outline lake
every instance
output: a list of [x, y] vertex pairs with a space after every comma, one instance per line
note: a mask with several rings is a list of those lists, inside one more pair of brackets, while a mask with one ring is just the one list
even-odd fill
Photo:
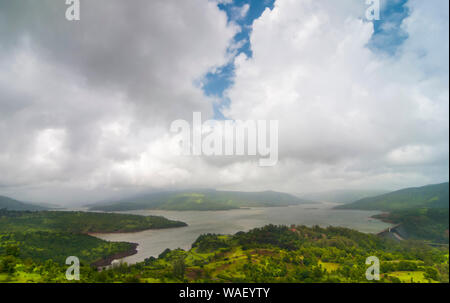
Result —
[[202, 234], [208, 233], [225, 234], [233, 234], [240, 231], [246, 231], [269, 224], [288, 225], [292, 224], [309, 226], [318, 225], [323, 227], [330, 226], [338, 226], [350, 228], [367, 233], [377, 233], [391, 226], [391, 225], [369, 217], [380, 212], [374, 211], [342, 210], [331, 209], [338, 204], [330, 203], [317, 203], [315, 204], [306, 204], [297, 206], [241, 209], [224, 211], [171, 211], [149, 210], [131, 211], [122, 213], [145, 215], [156, 215], [163, 216], [169, 219], [186, 222], [189, 226], [180, 228], [156, 230], [151, 230], [133, 233], [101, 234], [95, 234], [96, 237], [110, 241], [121, 241], [138, 243], [138, 253], [122, 260], [130, 264], [142, 261], [151, 256], [156, 257], [167, 248], [173, 249], [180, 248], [187, 250], [191, 248], [192, 243]]

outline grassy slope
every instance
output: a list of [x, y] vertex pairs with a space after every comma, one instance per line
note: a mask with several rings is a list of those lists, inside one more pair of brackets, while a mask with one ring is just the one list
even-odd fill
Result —
[[269, 191], [265, 192], [239, 192], [206, 190], [201, 190], [199, 191], [184, 191], [155, 193], [123, 200], [109, 204], [95, 205], [91, 207], [92, 210], [113, 211], [118, 211], [144, 209], [179, 210], [225, 210], [236, 209], [242, 207], [262, 207], [295, 205], [310, 202], [288, 194]]
[[414, 188], [409, 188], [373, 197], [365, 198], [349, 204], [342, 205], [337, 207], [339, 209], [350, 209], [373, 210], [391, 211], [396, 210], [401, 210], [413, 208], [449, 208], [449, 182], [445, 183]]

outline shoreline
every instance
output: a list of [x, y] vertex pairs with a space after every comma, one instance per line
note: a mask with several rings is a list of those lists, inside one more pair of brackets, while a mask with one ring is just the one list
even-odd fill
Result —
[[91, 266], [98, 268], [101, 267], [106, 267], [112, 265], [113, 260], [118, 260], [137, 254], [138, 251], [137, 248], [140, 245], [136, 243], [128, 243], [132, 245], [132, 246], [129, 250], [117, 253], [107, 257], [91, 263]]

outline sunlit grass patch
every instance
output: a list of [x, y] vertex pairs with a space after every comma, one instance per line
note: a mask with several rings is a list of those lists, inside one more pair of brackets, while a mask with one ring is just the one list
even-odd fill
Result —
[[337, 263], [325, 262], [319, 261], [318, 264], [329, 273], [333, 272], [339, 269], [340, 265]]
[[425, 278], [425, 273], [422, 271], [399, 271], [395, 272], [391, 272], [387, 275], [392, 276], [398, 278], [401, 282], [410, 283], [429, 283], [429, 280]]

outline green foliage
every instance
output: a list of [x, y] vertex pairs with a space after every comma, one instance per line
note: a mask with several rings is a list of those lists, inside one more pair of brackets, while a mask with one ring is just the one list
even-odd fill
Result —
[[449, 228], [449, 209], [435, 209], [433, 208], [429, 209], [425, 208], [423, 209], [413, 209], [394, 211], [388, 214], [379, 215], [374, 217], [397, 224], [401, 224], [401, 228], [405, 237], [413, 239], [426, 240], [436, 243], [449, 243], [449, 236], [448, 232]]
[[449, 182], [441, 184], [432, 185], [416, 188], [409, 188], [374, 197], [362, 199], [353, 203], [339, 206], [338, 209], [353, 209], [389, 211], [389, 213], [375, 216], [373, 217], [389, 222], [402, 225], [398, 229], [402, 231], [402, 238], [426, 240], [438, 243], [449, 243], [449, 237], [448, 233], [449, 225]]
[[229, 248], [230, 244], [221, 236], [212, 234], [208, 234], [204, 235], [201, 235], [192, 245], [193, 248], [198, 248], [198, 251], [203, 253], [207, 252], [216, 251], [222, 248]]
[[63, 264], [68, 256], [77, 256], [84, 264], [89, 264], [117, 253], [130, 250], [134, 246], [130, 243], [120, 242], [108, 242], [95, 237], [83, 234], [75, 234], [62, 232], [32, 231], [33, 232], [4, 233], [0, 235], [0, 255], [3, 254], [21, 258], [22, 259], [31, 259], [40, 262], [51, 260], [59, 264]]
[[173, 272], [174, 276], [181, 280], [185, 279], [184, 278], [186, 267], [185, 261], [184, 257], [180, 256], [173, 262]]
[[[121, 242], [108, 242], [89, 235], [86, 233], [131, 232], [143, 230], [187, 226], [182, 222], [169, 220], [163, 217], [155, 216], [145, 216], [117, 214], [74, 212], [43, 211], [41, 212], [0, 210], [0, 254], [25, 260], [30, 259], [36, 262], [45, 262], [49, 260], [58, 264], [63, 264], [68, 256], [77, 256], [83, 264], [88, 265], [117, 254], [134, 251], [135, 245], [131, 243]], [[8, 263], [1, 265], [6, 269]]]

